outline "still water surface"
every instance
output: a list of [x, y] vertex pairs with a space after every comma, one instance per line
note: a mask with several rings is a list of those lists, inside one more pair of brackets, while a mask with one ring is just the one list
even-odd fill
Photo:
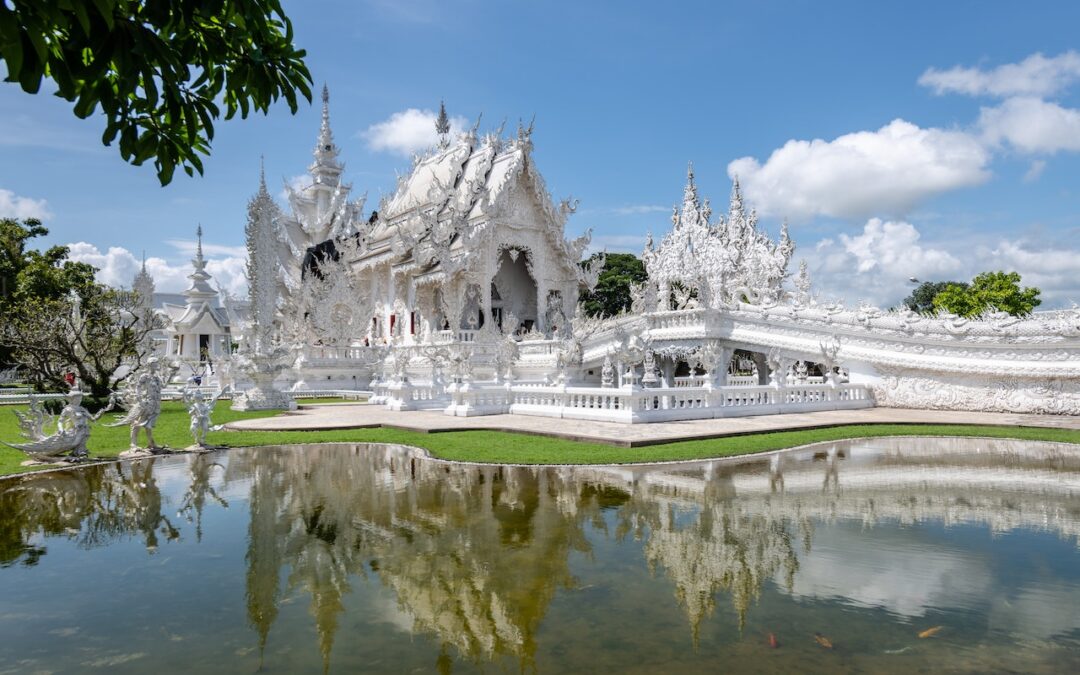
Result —
[[452, 465], [429, 460], [407, 448], [372, 445], [261, 448], [87, 468], [0, 482], [0, 672], [497, 672], [913, 672], [1080, 672], [1080, 451], [1070, 446], [1015, 441], [882, 439], [838, 443], [770, 458], [646, 467], [537, 468]]

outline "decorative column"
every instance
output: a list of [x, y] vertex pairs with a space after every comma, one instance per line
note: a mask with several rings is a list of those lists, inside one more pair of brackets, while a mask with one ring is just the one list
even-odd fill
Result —
[[758, 375], [758, 385], [766, 385], [770, 383], [769, 360], [766, 354], [756, 352], [752, 352], [752, 359], [757, 369]]
[[[408, 278], [403, 279], [406, 286], [406, 313], [404, 329], [402, 334], [406, 336], [406, 340], [407, 344], [415, 344], [417, 341], [413, 333], [413, 316], [417, 306], [416, 299], [416, 291], [415, 286]], [[419, 332], [419, 324], [414, 328]]]
[[709, 379], [711, 386], [715, 388], [727, 386], [728, 380], [728, 368], [734, 352], [732, 348], [724, 346], [714, 346], [709, 349], [705, 355], [708, 361], [705, 365], [708, 370]]
[[481, 282], [480, 305], [481, 303], [480, 311], [484, 319], [484, 327], [490, 330], [494, 328], [492, 324], [493, 320], [491, 288], [494, 274], [489, 270], [484, 272], [481, 278], [485, 280]]
[[538, 280], [537, 283], [537, 305], [535, 329], [541, 333], [546, 334], [548, 330], [547, 321], [547, 299], [548, 287]]
[[663, 356], [661, 359], [660, 366], [662, 377], [662, 385], [666, 387], [674, 387], [675, 383], [676, 359], [672, 356]]
[[393, 333], [392, 318], [394, 311], [395, 283], [392, 264], [387, 264], [387, 281], [383, 301], [384, 313], [384, 319], [383, 336], [387, 344], [391, 344]]

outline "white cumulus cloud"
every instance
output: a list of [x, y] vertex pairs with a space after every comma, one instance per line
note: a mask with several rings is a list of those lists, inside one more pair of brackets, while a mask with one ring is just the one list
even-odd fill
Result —
[[45, 199], [36, 199], [20, 196], [9, 190], [0, 188], [0, 218], [11, 218], [20, 220], [34, 218], [45, 221], [53, 216]]
[[956, 66], [945, 70], [930, 68], [918, 79], [919, 84], [933, 89], [937, 94], [956, 93], [974, 96], [985, 95], [998, 97], [1023, 96], [1050, 96], [1062, 90], [1080, 78], [1080, 54], [1071, 50], [1054, 57], [1046, 57], [1040, 53], [1034, 54], [1017, 63], [1004, 64], [988, 70], [977, 68]]
[[1032, 161], [1028, 169], [1023, 176], [1023, 182], [1027, 183], [1031, 183], [1036, 181], [1040, 178], [1046, 167], [1046, 161], [1041, 159]]
[[988, 143], [997, 144], [1006, 142], [1020, 152], [1053, 154], [1058, 151], [1080, 151], [1080, 110], [1065, 108], [1055, 103], [1031, 97], [1014, 97], [1003, 102], [998, 106], [981, 108], [978, 125]]
[[1022, 275], [1022, 285], [1039, 287], [1042, 291], [1041, 297], [1046, 307], [1067, 306], [1074, 302], [1080, 303], [1080, 247], [1051, 246], [1047, 243], [1042, 244], [1021, 239], [1014, 240], [1002, 239], [995, 244], [979, 247], [975, 252], [976, 272], [993, 270], [1016, 271]]
[[1043, 308], [1067, 306], [1080, 299], [1080, 249], [1024, 239], [988, 238], [981, 242], [962, 239], [931, 243], [924, 242], [917, 226], [905, 221], [889, 221], [873, 218], [865, 223], [860, 234], [823, 238], [804, 255], [811, 269], [815, 291], [825, 298], [844, 298], [849, 304], [865, 300], [882, 307], [896, 306], [914, 287], [911, 277], [924, 281], [968, 281], [980, 272], [1001, 270], [1020, 272], [1023, 285], [1039, 287], [1042, 292]]
[[986, 168], [991, 155], [977, 138], [964, 132], [920, 127], [899, 118], [877, 130], [849, 133], [832, 140], [791, 140], [773, 152], [764, 164], [752, 157], [738, 158], [728, 165], [729, 175], [740, 179], [746, 195], [759, 210], [768, 215], [801, 219], [820, 215], [855, 219], [881, 213], [901, 215], [929, 198], [945, 192], [982, 183], [990, 176]]
[[[99, 282], [116, 287], [130, 287], [134, 277], [141, 265], [141, 259], [124, 247], [110, 247], [104, 253], [94, 245], [86, 242], [68, 243], [70, 260], [87, 263], [99, 269], [96, 277]], [[236, 295], [246, 294], [247, 286], [245, 272], [246, 256], [225, 255], [207, 257], [207, 270], [213, 277], [212, 284], [223, 288]], [[160, 257], [149, 257], [146, 261], [147, 269], [154, 280], [156, 290], [160, 292], [177, 293], [187, 288], [190, 282], [187, 278], [193, 270], [189, 262], [171, 263]]]
[[[438, 135], [435, 129], [437, 113], [427, 109], [410, 108], [392, 114], [387, 120], [372, 125], [359, 135], [368, 142], [370, 148], [375, 151], [384, 151], [406, 156], [434, 145], [438, 142]], [[450, 121], [451, 135], [459, 134], [466, 128], [467, 120], [462, 117], [452, 117]]]

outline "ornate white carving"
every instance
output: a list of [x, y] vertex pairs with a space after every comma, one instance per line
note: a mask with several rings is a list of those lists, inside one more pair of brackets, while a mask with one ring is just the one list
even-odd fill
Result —
[[[253, 319], [268, 335], [236, 358], [242, 364], [262, 341], [267, 349], [331, 347], [344, 354], [341, 368], [371, 369], [359, 352], [361, 345], [387, 344], [382, 367], [402, 378], [430, 368], [433, 387], [440, 384], [443, 363], [460, 384], [474, 369], [482, 376], [551, 380], [556, 373], [564, 386], [572, 370], [599, 369], [597, 390], [614, 383], [614, 371], [628, 369], [623, 382], [633, 387], [636, 365], [646, 361], [644, 382], [659, 389], [674, 388], [672, 372], [682, 362], [708, 371], [707, 387], [725, 387], [727, 364], [735, 348], [757, 353], [756, 364], [778, 389], [810, 382], [810, 364], [818, 364], [830, 385], [828, 397], [841, 397], [839, 372], [850, 369], [854, 384], [881, 381], [880, 403], [937, 407], [942, 396], [958, 407], [1049, 412], [1068, 411], [1080, 377], [1080, 309], [1018, 317], [992, 311], [976, 318], [919, 315], [905, 308], [891, 310], [815, 300], [805, 262], [787, 286], [794, 247], [785, 223], [775, 241], [761, 231], [735, 180], [726, 215], [714, 219], [709, 200], [702, 200], [690, 170], [681, 206], [673, 209], [671, 230], [655, 246], [650, 235], [643, 256], [650, 280], [631, 289], [631, 311], [607, 320], [585, 318], [578, 305], [579, 293], [596, 285], [603, 262], [602, 257], [580, 264], [591, 237], [566, 238], [566, 223], [578, 204], [571, 199], [553, 202], [532, 159], [531, 127], [521, 126], [515, 138], [471, 132], [454, 139], [442, 133], [439, 146], [418, 155], [411, 170], [368, 220], [360, 218], [360, 206], [347, 200], [324, 100], [324, 122], [311, 171], [313, 185], [290, 194], [291, 217], [281, 216], [262, 186], [249, 214]], [[309, 280], [298, 263], [314, 246], [326, 251], [331, 244], [338, 255], [316, 265], [321, 273]], [[266, 381], [275, 356], [261, 357]], [[931, 395], [925, 382], [939, 382], [943, 393]], [[1014, 393], [979, 397], [977, 392], [1003, 389]], [[699, 403], [691, 397], [679, 405], [691, 411]], [[1040, 387], [1064, 397], [1043, 396]], [[681, 382], [701, 383], [696, 375]]]
[[969, 376], [948, 376], [901, 369], [887, 371], [883, 381], [874, 387], [875, 397], [879, 405], [927, 409], [1080, 415], [1080, 381], [1057, 378], [1012, 378]]
[[194, 383], [189, 381], [182, 394], [182, 399], [188, 411], [190, 419], [190, 424], [189, 428], [195, 445], [199, 448], [206, 448], [206, 436], [212, 428], [211, 416], [218, 400], [228, 391], [227, 387], [221, 388], [213, 398], [206, 400], [202, 391], [198, 386], [190, 386]]
[[113, 408], [113, 402], [92, 416], [81, 404], [83, 393], [77, 389], [73, 389], [67, 393], [67, 403], [55, 419], [55, 431], [51, 434], [46, 435], [44, 429], [54, 424], [41, 407], [40, 401], [32, 398], [29, 412], [25, 414], [16, 413], [23, 436], [29, 442], [20, 444], [3, 444], [26, 453], [32, 460], [40, 462], [76, 462], [86, 458], [89, 454], [86, 445], [91, 433], [90, 423]]
[[139, 450], [138, 439], [140, 429], [144, 431], [147, 441], [146, 450], [153, 451], [160, 449], [153, 437], [153, 430], [161, 409], [161, 396], [164, 386], [176, 371], [178, 366], [174, 364], [164, 376], [160, 371], [160, 362], [158, 358], [150, 357], [141, 370], [137, 371], [125, 382], [125, 386], [113, 397], [128, 413], [107, 426], [112, 427], [126, 425], [130, 426], [130, 450]]
[[734, 183], [727, 217], [710, 224], [711, 209], [707, 199], [704, 204], [700, 201], [691, 166], [688, 173], [682, 208], [673, 208], [671, 230], [654, 251], [651, 236], [642, 255], [650, 281], [659, 288], [660, 309], [668, 309], [670, 291], [681, 293], [679, 310], [689, 308], [691, 294], [700, 303], [710, 307], [721, 307], [740, 300], [761, 304], [771, 304], [779, 301], [782, 291], [781, 286], [787, 275], [787, 266], [794, 251], [794, 244], [789, 237], [786, 224], [782, 227], [779, 243], [774, 243], [756, 228], [757, 218], [754, 212], [746, 213], [737, 179]]

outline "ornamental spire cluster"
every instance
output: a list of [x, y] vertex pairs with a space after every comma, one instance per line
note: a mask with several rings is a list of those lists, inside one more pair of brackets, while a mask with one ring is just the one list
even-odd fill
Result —
[[277, 315], [279, 295], [282, 289], [282, 277], [279, 258], [282, 246], [279, 235], [281, 212], [267, 188], [264, 171], [260, 171], [260, 188], [248, 205], [248, 219], [245, 229], [246, 246], [248, 251], [247, 272], [253, 331], [251, 345], [255, 351], [267, 348]]
[[737, 177], [733, 184], [728, 215], [710, 223], [712, 213], [707, 198], [703, 203], [698, 192], [692, 165], [688, 169], [682, 207], [673, 209], [673, 227], [655, 250], [648, 245], [642, 255], [651, 281], [657, 284], [660, 299], [668, 297], [663, 288], [675, 286], [692, 290], [696, 304], [713, 305], [748, 299], [753, 301], [778, 300], [782, 293], [781, 285], [788, 275], [787, 267], [795, 248], [784, 224], [778, 244], [756, 228], [757, 216], [752, 210], [747, 214]]

